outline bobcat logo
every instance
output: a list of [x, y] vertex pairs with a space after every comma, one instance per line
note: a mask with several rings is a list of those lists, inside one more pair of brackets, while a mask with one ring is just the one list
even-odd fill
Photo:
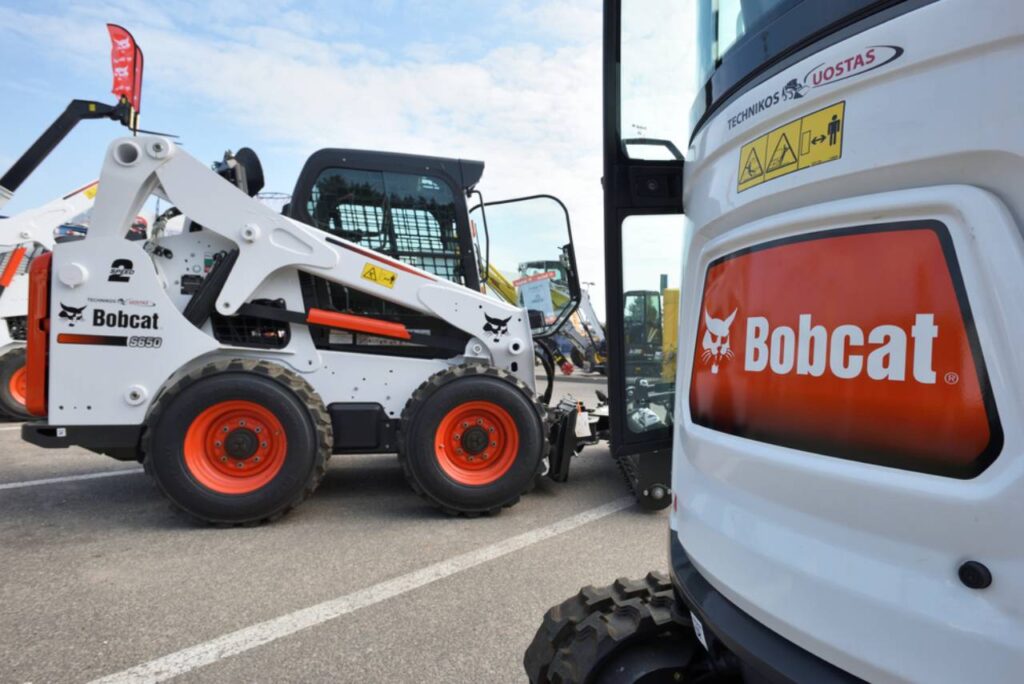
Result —
[[486, 321], [483, 327], [483, 331], [494, 335], [494, 341], [497, 342], [499, 337], [508, 334], [508, 323], [512, 316], [503, 319], [492, 317], [485, 313], [485, 319]]
[[113, 41], [117, 49], [124, 50], [128, 49], [131, 45], [130, 39], [127, 38], [123, 39], [116, 39]]
[[803, 85], [796, 79], [792, 79], [782, 89], [784, 98], [785, 100], [802, 98], [804, 93], [808, 88], [808, 86]]
[[115, 77], [120, 78], [127, 78], [129, 75], [129, 67], [114, 67], [113, 70]]
[[74, 327], [75, 323], [81, 321], [83, 318], [83, 313], [87, 306], [77, 307], [71, 307], [61, 303], [60, 305], [63, 310], [59, 313], [59, 317], [68, 321], [69, 327]]
[[719, 365], [723, 360], [735, 357], [729, 342], [730, 333], [729, 329], [735, 318], [738, 310], [736, 308], [725, 320], [713, 318], [705, 308], [704, 319], [706, 329], [702, 343], [702, 351], [701, 358], [705, 364], [710, 364], [712, 374], [718, 374]]

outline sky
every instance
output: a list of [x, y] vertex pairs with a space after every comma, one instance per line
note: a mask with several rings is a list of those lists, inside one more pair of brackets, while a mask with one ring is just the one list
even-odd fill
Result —
[[[285, 1], [117, 0], [0, 2], [0, 98], [6, 105], [0, 113], [0, 170], [8, 167], [74, 97], [112, 102], [107, 21], [128, 27], [146, 55], [141, 127], [178, 134], [190, 154], [212, 163], [228, 149], [253, 147], [263, 160], [267, 190], [290, 192], [306, 157], [322, 147], [373, 149], [483, 160], [487, 164], [480, 187], [488, 201], [544, 192], [564, 199], [571, 215], [582, 280], [603, 284], [601, 166], [601, 0], [381, 0]], [[23, 186], [3, 211], [9, 215], [42, 203], [97, 178], [105, 147], [124, 130], [111, 121], [84, 121]], [[604, 293], [595, 292], [600, 309]]]

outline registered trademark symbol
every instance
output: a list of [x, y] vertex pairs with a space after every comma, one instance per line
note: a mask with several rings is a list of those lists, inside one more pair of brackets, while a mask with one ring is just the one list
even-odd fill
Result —
[[944, 377], [946, 384], [951, 385], [956, 385], [959, 381], [959, 375], [955, 372], [950, 371], [946, 373]]

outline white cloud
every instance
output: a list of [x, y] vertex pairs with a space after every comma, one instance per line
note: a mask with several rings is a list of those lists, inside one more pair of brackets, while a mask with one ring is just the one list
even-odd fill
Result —
[[[386, 57], [377, 46], [360, 43], [352, 31], [326, 40], [313, 15], [260, 7], [261, 25], [254, 24], [251, 2], [186, 3], [167, 10], [164, 5], [119, 1], [102, 5], [76, 5], [59, 17], [0, 8], [0, 30], [29, 36], [67, 51], [69, 61], [94, 63], [103, 37], [82, 29], [83, 22], [117, 19], [129, 26], [145, 50], [148, 85], [216, 109], [227, 119], [256, 132], [269, 145], [300, 150], [303, 156], [325, 146], [378, 149], [480, 159], [488, 164], [481, 187], [489, 199], [544, 192], [560, 196], [570, 208], [583, 280], [599, 282], [595, 299], [603, 301], [601, 158], [601, 13], [599, 0], [571, 0], [539, 4], [511, 3], [499, 15], [522, 35], [536, 34], [538, 41], [496, 45], [472, 60], [462, 57], [446, 35], [435, 44], [413, 46], [399, 56]], [[182, 23], [202, 26], [218, 35], [216, 40], [179, 29]]]

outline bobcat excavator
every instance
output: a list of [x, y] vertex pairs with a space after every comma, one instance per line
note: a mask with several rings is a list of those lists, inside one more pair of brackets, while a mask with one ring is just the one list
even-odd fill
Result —
[[24, 420], [31, 417], [25, 407], [27, 383], [25, 341], [26, 337], [26, 317], [28, 306], [28, 270], [32, 261], [44, 252], [52, 248], [59, 228], [89, 210], [97, 191], [97, 183], [93, 182], [35, 209], [22, 212], [12, 217], [0, 218], [0, 416], [16, 420]]
[[[1014, 417], [1022, 415], [1024, 256], [1024, 92], [1017, 76], [1024, 59], [1024, 7], [1008, 0], [817, 1], [813, 0], [606, 0], [604, 23], [604, 191], [612, 448], [618, 453], [672, 453], [672, 494], [668, 541], [669, 572], [584, 590], [548, 612], [524, 658], [531, 682], [1021, 682], [1024, 664], [1024, 445]], [[641, 277], [652, 269], [649, 245], [676, 241], [682, 269], [659, 263], [661, 273], [681, 273], [674, 411], [647, 426], [628, 421], [625, 292], [652, 288]], [[699, 76], [689, 127], [681, 113], [690, 73]], [[689, 148], [683, 162], [667, 146]]]

